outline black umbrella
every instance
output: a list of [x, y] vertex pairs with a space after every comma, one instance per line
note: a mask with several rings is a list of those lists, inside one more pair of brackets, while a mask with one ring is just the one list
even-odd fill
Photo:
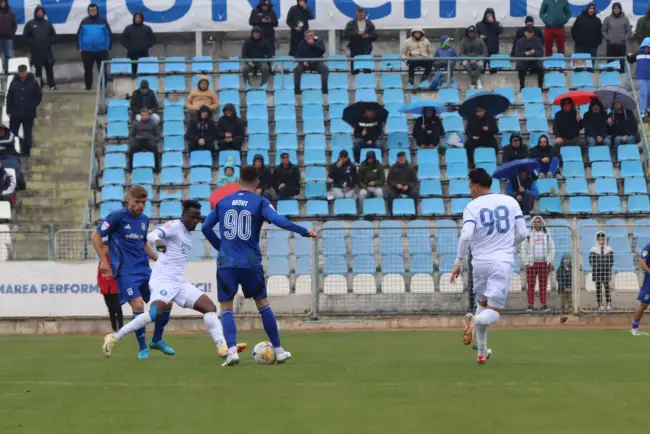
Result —
[[342, 119], [351, 126], [356, 127], [359, 123], [364, 121], [366, 111], [374, 112], [375, 116], [372, 118], [372, 122], [376, 122], [385, 123], [388, 117], [388, 111], [380, 104], [376, 102], [364, 101], [360, 101], [350, 105], [344, 109]]

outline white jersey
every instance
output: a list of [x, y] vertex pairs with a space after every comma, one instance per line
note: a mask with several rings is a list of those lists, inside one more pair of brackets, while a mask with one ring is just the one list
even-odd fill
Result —
[[[513, 264], [517, 244], [523, 240], [528, 234], [524, 221], [521, 209], [517, 201], [512, 197], [500, 194], [486, 194], [473, 200], [466, 206], [463, 216], [463, 229], [460, 237], [469, 240], [469, 245], [474, 263], [492, 263], [497, 262], [509, 264]], [[462, 258], [466, 252], [459, 252], [459, 257]]]
[[152, 274], [151, 279], [160, 279], [177, 281], [181, 282], [184, 281], [185, 270], [192, 244], [191, 232], [186, 228], [180, 220], [174, 220], [166, 223], [156, 229], [160, 238], [164, 239], [166, 247], [166, 254], [159, 253], [158, 260]]

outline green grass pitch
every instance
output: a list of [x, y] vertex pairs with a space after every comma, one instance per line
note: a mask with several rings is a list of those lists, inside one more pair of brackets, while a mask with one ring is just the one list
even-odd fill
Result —
[[[101, 353], [102, 336], [84, 335], [54, 336], [13, 336], [0, 338], [0, 433], [66, 434], [151, 433], [212, 433], [245, 434], [369, 433], [376, 434], [447, 433], [498, 434], [617, 433], [635, 432], [647, 425], [650, 354], [650, 340], [648, 336], [633, 337], [626, 330], [496, 330], [488, 334], [493, 357], [485, 366], [476, 365], [475, 352], [461, 344], [461, 331], [413, 332], [283, 333], [283, 343], [295, 356], [287, 365], [255, 365], [248, 349], [238, 367], [222, 368], [208, 334], [167, 336], [167, 340], [178, 352], [173, 359], [154, 352], [148, 361], [137, 361], [135, 337], [127, 338], [116, 347], [113, 358], [106, 360]], [[241, 339], [250, 345], [265, 338], [263, 334], [241, 334]]]

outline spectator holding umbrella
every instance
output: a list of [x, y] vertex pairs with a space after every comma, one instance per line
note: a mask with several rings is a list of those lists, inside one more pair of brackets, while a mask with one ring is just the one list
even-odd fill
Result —
[[571, 29], [571, 35], [574, 40], [576, 53], [587, 53], [596, 58], [598, 46], [602, 43], [602, 23], [596, 12], [596, 4], [592, 2], [587, 5], [585, 9], [576, 19]]
[[[140, 58], [149, 56], [149, 50], [155, 43], [155, 36], [150, 26], [144, 24], [144, 16], [142, 12], [135, 12], [133, 16], [133, 22], [124, 29], [122, 36], [121, 42], [127, 51], [127, 57], [134, 61]], [[135, 61], [131, 66], [133, 75], [137, 74], [138, 65]]]
[[30, 47], [30, 62], [34, 66], [36, 78], [40, 80], [41, 89], [45, 86], [42, 77], [42, 71], [44, 67], [46, 73], [47, 83], [51, 90], [56, 90], [56, 86], [53, 73], [54, 57], [52, 51], [52, 46], [55, 42], [56, 32], [53, 25], [45, 17], [45, 10], [42, 5], [37, 5], [34, 11], [34, 18], [26, 23], [23, 33]]
[[467, 124], [465, 133], [467, 138], [465, 144], [469, 166], [470, 168], [474, 168], [474, 153], [475, 149], [481, 147], [492, 148], [498, 152], [498, 146], [495, 135], [499, 132], [497, 122], [494, 117], [486, 115], [486, 108], [477, 104], [475, 114], [467, 118]]
[[388, 117], [388, 113], [383, 106], [375, 102], [359, 101], [349, 106], [344, 110], [342, 119], [354, 128], [353, 137], [353, 149], [355, 161], [360, 161], [360, 156], [361, 150], [367, 148], [382, 149], [382, 139], [384, 125]]
[[539, 191], [535, 181], [531, 176], [526, 168], [523, 167], [519, 169], [517, 176], [510, 178], [506, 188], [506, 194], [516, 199], [519, 204], [522, 211], [523, 215], [529, 215], [533, 207], [534, 202], [539, 196]]
[[589, 111], [582, 117], [581, 126], [584, 130], [586, 139], [588, 146], [611, 146], [611, 142], [608, 136], [608, 127], [607, 123], [608, 117], [604, 107], [598, 99], [593, 99], [589, 105]]
[[505, 147], [504, 146], [502, 158], [503, 163], [507, 163], [512, 161], [524, 159], [529, 158], [529, 152], [528, 148], [522, 142], [522, 138], [520, 133], [513, 133], [510, 137], [509, 142], [509, 146]]
[[413, 126], [413, 137], [415, 138], [417, 146], [423, 149], [428, 148], [435, 148], [439, 143], [441, 138], [445, 133], [441, 119], [437, 115], [436, 109], [433, 107], [425, 107], [420, 117], [414, 119]]
[[296, 4], [289, 9], [286, 20], [286, 24], [290, 28], [291, 34], [289, 55], [296, 57], [298, 46], [304, 38], [306, 32], [309, 28], [309, 21], [313, 19], [313, 13], [307, 4], [307, 0], [297, 0]]
[[561, 163], [561, 157], [557, 149], [549, 144], [549, 138], [545, 135], [541, 135], [538, 141], [538, 146], [532, 149], [530, 157], [538, 161], [541, 167], [539, 177], [543, 178], [547, 177], [550, 178], [555, 176], [559, 170]]
[[638, 124], [633, 111], [624, 107], [622, 102], [614, 102], [613, 110], [607, 122], [609, 126], [610, 134], [613, 138], [613, 147], [612, 149], [615, 153], [621, 144], [637, 144]]
[[648, 98], [650, 98], [650, 36], [645, 38], [644, 38], [640, 45], [640, 47], [636, 54], [631, 52], [627, 54], [627, 59], [630, 64], [637, 63], [636, 70], [636, 78], [639, 91], [639, 103], [642, 115], [645, 120], [648, 114], [649, 103]]

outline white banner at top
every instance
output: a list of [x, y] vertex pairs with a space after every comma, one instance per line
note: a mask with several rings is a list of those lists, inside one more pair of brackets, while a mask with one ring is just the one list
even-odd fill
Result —
[[[352, 19], [358, 6], [365, 7], [369, 18], [373, 21], [378, 29], [409, 29], [415, 26], [427, 28], [464, 28], [474, 24], [482, 19], [485, 9], [489, 7], [494, 9], [498, 20], [506, 27], [522, 26], [526, 15], [534, 16], [537, 26], [544, 26], [539, 17], [540, 0], [397, 0], [307, 0], [315, 16], [309, 27], [319, 30], [343, 29], [348, 21]], [[232, 31], [251, 30], [248, 21], [253, 6], [257, 5], [258, 0], [97, 0], [101, 15], [107, 18], [114, 32], [119, 33], [132, 22], [132, 15], [137, 11], [143, 12], [146, 22], [157, 32]], [[8, 0], [22, 31], [22, 25], [32, 17], [36, 6], [42, 3], [46, 10], [48, 18], [54, 25], [59, 34], [73, 34], [77, 32], [80, 22], [87, 14], [88, 0]], [[632, 25], [647, 12], [648, 0], [626, 0], [620, 2]], [[280, 23], [278, 29], [287, 29], [285, 22], [289, 8], [296, 4], [296, 0], [271, 0]], [[611, 2], [607, 0], [595, 0], [598, 14], [603, 18], [611, 13]], [[575, 18], [589, 1], [571, 2], [572, 13]]]

